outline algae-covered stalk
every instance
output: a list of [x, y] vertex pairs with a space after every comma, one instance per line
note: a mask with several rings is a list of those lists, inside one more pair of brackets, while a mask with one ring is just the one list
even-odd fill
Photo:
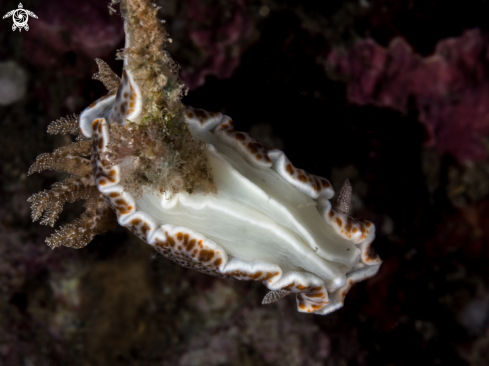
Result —
[[[125, 21], [126, 47], [117, 56], [124, 60], [124, 67], [131, 75], [141, 94], [141, 112], [138, 117], [127, 124], [129, 130], [116, 124], [110, 124], [114, 139], [108, 150], [110, 160], [115, 164], [130, 160], [131, 164], [122, 165], [124, 180], [130, 190], [139, 196], [143, 188], [154, 189], [159, 192], [199, 191], [210, 192], [214, 191], [211, 174], [205, 155], [205, 143], [193, 138], [185, 122], [184, 112], [185, 108], [180, 99], [186, 92], [186, 88], [178, 75], [179, 67], [164, 48], [169, 39], [157, 16], [158, 7], [141, 0], [122, 0], [119, 5]], [[120, 1], [112, 1], [111, 7], [114, 5]]]

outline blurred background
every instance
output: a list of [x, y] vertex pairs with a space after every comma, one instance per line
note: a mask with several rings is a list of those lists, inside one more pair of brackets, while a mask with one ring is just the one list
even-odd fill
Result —
[[[29, 19], [29, 31], [12, 31], [12, 17], [0, 20], [0, 268], [0, 366], [77, 365], [180, 365], [184, 366], [261, 365], [489, 365], [489, 103], [489, 2], [485, 0], [446, 1], [438, 0], [285, 1], [267, 0], [156, 0], [172, 42], [167, 48], [181, 67], [181, 76], [190, 89], [183, 103], [232, 116], [237, 130], [248, 131], [266, 146], [283, 149], [295, 166], [329, 179], [337, 191], [346, 177], [353, 183], [353, 215], [373, 221], [378, 228], [374, 246], [384, 262], [377, 276], [354, 286], [348, 294], [344, 308], [326, 316], [299, 314], [292, 296], [266, 307], [260, 303], [267, 290], [261, 283], [219, 279], [180, 267], [158, 254], [122, 227], [97, 238], [84, 249], [49, 249], [43, 241], [54, 229], [31, 222], [28, 197], [63, 177], [57, 171], [25, 176], [36, 156], [67, 143], [70, 137], [46, 134], [49, 122], [81, 110], [107, 92], [101, 83], [90, 78], [98, 70], [94, 58], [104, 59], [119, 75], [123, 64], [115, 59], [116, 50], [124, 47], [121, 16], [108, 14], [106, 1], [27, 0], [22, 5], [39, 17]], [[81, 211], [81, 204], [66, 207], [60, 225], [74, 219]], [[1, 15], [19, 7], [16, 1], [2, 0]]]

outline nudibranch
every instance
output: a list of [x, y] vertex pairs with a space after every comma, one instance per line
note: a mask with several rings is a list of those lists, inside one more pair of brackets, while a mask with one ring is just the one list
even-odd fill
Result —
[[120, 80], [102, 60], [97, 60], [100, 70], [96, 77], [108, 87], [109, 93], [88, 106], [79, 116], [55, 121], [48, 130], [53, 133], [80, 133], [79, 141], [48, 154], [40, 155], [28, 173], [49, 169], [60, 169], [72, 174], [65, 182], [58, 183], [50, 190], [31, 196], [34, 220], [44, 216], [41, 223], [53, 225], [64, 203], [80, 198], [87, 200], [87, 211], [81, 219], [64, 227], [46, 240], [51, 247], [62, 245], [80, 248], [115, 222], [131, 231], [161, 254], [180, 265], [219, 277], [261, 281], [270, 290], [263, 300], [263, 304], [268, 304], [295, 293], [299, 312], [327, 314], [341, 307], [347, 292], [354, 283], [376, 275], [382, 261], [370, 247], [375, 235], [375, 226], [370, 222], [348, 216], [352, 186], [346, 181], [333, 204], [334, 191], [329, 181], [296, 168], [282, 151], [266, 148], [247, 133], [236, 131], [229, 116], [183, 105], [180, 100], [184, 87], [177, 74], [178, 69], [162, 45], [167, 39], [156, 17], [156, 9], [143, 0], [122, 1], [121, 10], [125, 20], [126, 45], [120, 56], [125, 62]]

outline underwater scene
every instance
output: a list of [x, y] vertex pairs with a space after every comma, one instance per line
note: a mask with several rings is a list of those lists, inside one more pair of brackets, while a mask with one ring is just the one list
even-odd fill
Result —
[[290, 0], [86, 0], [78, 2], [59, 0], [1, 1], [0, 6], [0, 168], [0, 366], [156, 365], [187, 366], [337, 366], [466, 365], [489, 365], [489, 30], [487, 1], [443, 2], [439, 0]]

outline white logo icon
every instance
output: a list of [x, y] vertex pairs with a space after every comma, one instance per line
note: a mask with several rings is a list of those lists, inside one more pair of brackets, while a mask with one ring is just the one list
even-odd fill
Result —
[[14, 24], [13, 23], [12, 30], [14, 31], [18, 28], [20, 33], [23, 27], [27, 32], [29, 29], [29, 27], [27, 23], [28, 22], [28, 18], [29, 16], [33, 17], [37, 19], [38, 17], [32, 12], [28, 10], [23, 9], [23, 5], [19, 2], [18, 8], [9, 12], [5, 15], [4, 14], [3, 19], [12, 16]]

